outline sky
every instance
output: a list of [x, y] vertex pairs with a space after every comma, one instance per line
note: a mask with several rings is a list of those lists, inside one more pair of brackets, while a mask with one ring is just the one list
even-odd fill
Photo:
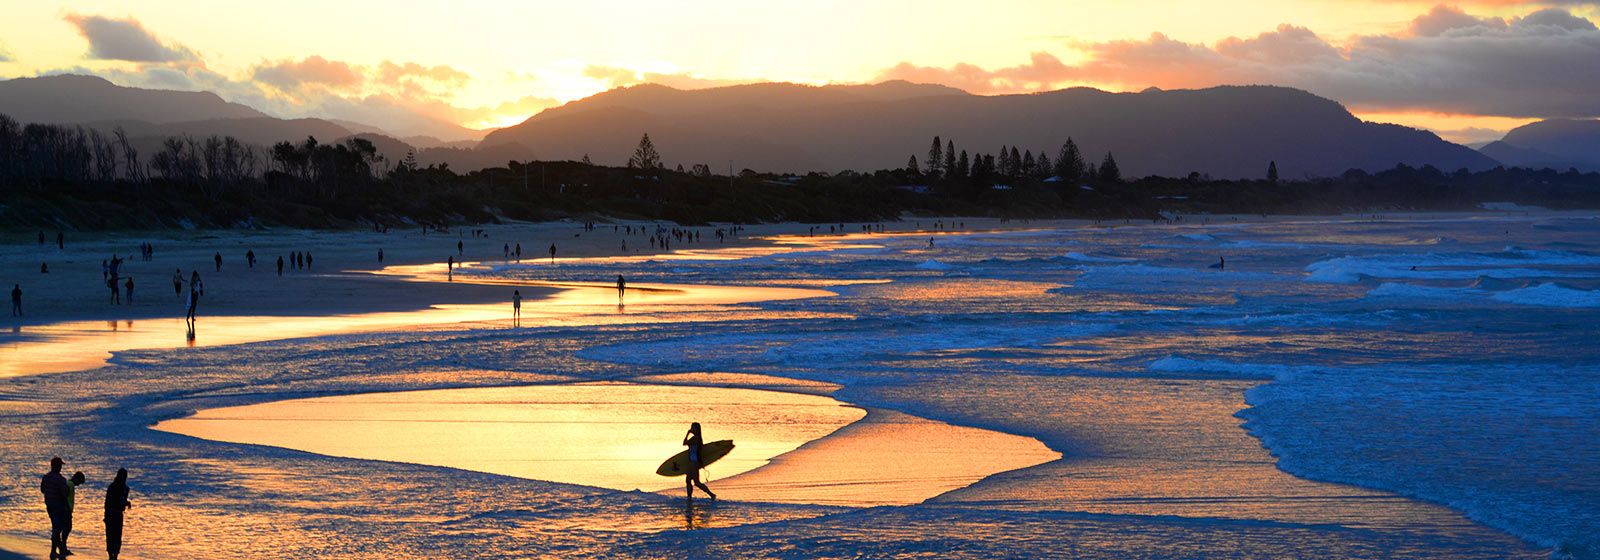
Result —
[[541, 110], [612, 88], [649, 81], [689, 89], [761, 81], [863, 83], [894, 79], [947, 84], [981, 95], [1010, 94], [1083, 86], [1119, 91], [1205, 87], [1227, 83], [1295, 86], [1341, 102], [1362, 118], [1428, 128], [1453, 141], [1478, 142], [1496, 139], [1508, 129], [1544, 117], [1600, 118], [1600, 2], [1483, 0], [1444, 4], [1399, 0], [1031, 1], [1027, 0], [943, 1], [814, 0], [803, 2], [589, 0], [577, 2], [455, 0], [451, 2], [284, 0], [265, 2], [0, 0], [0, 78], [66, 73], [92, 73], [129, 86], [209, 91], [279, 116], [339, 118], [407, 131], [437, 130], [442, 122], [476, 129], [514, 124]]

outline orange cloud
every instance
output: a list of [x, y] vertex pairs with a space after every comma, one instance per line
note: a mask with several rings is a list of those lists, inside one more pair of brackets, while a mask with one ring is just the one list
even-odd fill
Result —
[[1414, 20], [1405, 34], [1357, 36], [1339, 46], [1302, 27], [1286, 25], [1250, 38], [1230, 37], [1211, 46], [1175, 40], [1157, 32], [1146, 39], [1074, 44], [1085, 56], [1083, 62], [1067, 65], [1049, 53], [1033, 52], [1028, 64], [991, 70], [968, 64], [929, 68], [904, 62], [881, 72], [877, 78], [939, 83], [978, 93], [1017, 93], [1080, 85], [1096, 85], [1134, 89], [1146, 87], [1189, 88], [1228, 84], [1268, 84], [1298, 87], [1370, 111], [1417, 111], [1519, 117], [1600, 117], [1600, 97], [1591, 93], [1600, 88], [1600, 31], [1593, 22], [1558, 8], [1542, 8], [1519, 18], [1478, 18], [1455, 8], [1436, 8]]
[[252, 77], [255, 81], [269, 85], [285, 93], [296, 93], [306, 85], [321, 86], [331, 89], [354, 89], [360, 87], [365, 81], [364, 74], [356, 67], [341, 61], [331, 61], [319, 56], [314, 55], [297, 62], [287, 60], [276, 63], [257, 66], [252, 73]]

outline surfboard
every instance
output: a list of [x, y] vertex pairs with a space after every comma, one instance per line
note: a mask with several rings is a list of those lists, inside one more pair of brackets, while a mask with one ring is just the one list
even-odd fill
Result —
[[[659, 476], [674, 477], [685, 476], [690, 468], [689, 451], [686, 449], [667, 460], [660, 466], [656, 472]], [[728, 454], [734, 447], [733, 440], [720, 440], [703, 444], [701, 450], [701, 456], [702, 466], [710, 465]]]

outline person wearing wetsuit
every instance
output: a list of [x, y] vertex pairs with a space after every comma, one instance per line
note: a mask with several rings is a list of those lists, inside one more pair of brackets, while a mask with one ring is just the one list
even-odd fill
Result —
[[699, 478], [699, 472], [702, 467], [702, 456], [703, 438], [701, 426], [697, 421], [691, 424], [682, 444], [688, 447], [690, 463], [690, 467], [686, 475], [686, 498], [691, 504], [694, 487], [698, 487], [714, 501], [716, 496]]

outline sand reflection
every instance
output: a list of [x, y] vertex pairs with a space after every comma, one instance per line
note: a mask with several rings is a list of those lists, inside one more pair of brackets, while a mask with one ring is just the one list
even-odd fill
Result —
[[659, 462], [681, 450], [680, 440], [690, 421], [703, 422], [709, 440], [734, 439], [736, 451], [708, 469], [712, 486], [727, 499], [861, 505], [914, 503], [970, 484], [994, 473], [1040, 464], [1060, 457], [1035, 440], [928, 420], [888, 411], [869, 412], [826, 396], [753, 389], [604, 382], [557, 385], [436, 390], [310, 398], [204, 410], [191, 417], [162, 422], [155, 429], [217, 441], [274, 446], [340, 457], [414, 463], [623, 490], [681, 492], [682, 480], [654, 475]]

